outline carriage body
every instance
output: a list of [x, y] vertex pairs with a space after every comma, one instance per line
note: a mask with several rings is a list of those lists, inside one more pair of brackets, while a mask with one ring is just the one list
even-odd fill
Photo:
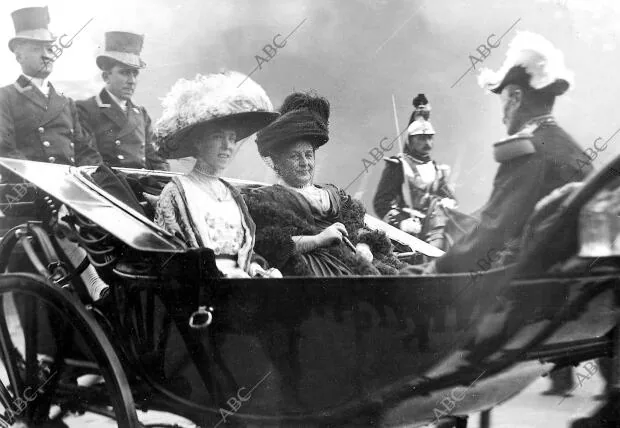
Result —
[[[67, 207], [74, 221], [90, 234], [82, 242], [102, 278], [111, 286], [114, 306], [100, 308], [81, 293], [78, 278], [49, 270], [60, 265], [40, 241], [49, 240], [53, 249], [53, 231], [47, 221], [30, 223], [7, 232], [0, 248], [0, 262], [5, 270], [16, 243], [39, 242], [27, 251], [28, 257], [43, 259], [36, 275], [4, 273], [1, 286], [17, 294], [21, 286], [36, 298], [38, 287], [62, 296], [63, 301], [94, 333], [79, 341], [77, 348], [92, 347], [81, 366], [99, 367], [108, 388], [107, 398], [96, 399], [102, 385], [86, 388], [94, 398], [81, 409], [112, 406], [121, 426], [138, 426], [134, 408], [162, 410], [183, 416], [204, 427], [226, 423], [241, 426], [416, 426], [449, 414], [464, 415], [493, 407], [515, 395], [556, 364], [570, 364], [612, 354], [610, 332], [618, 321], [618, 266], [615, 257], [604, 257], [603, 269], [591, 268], [584, 271], [552, 272], [545, 266], [529, 269], [527, 257], [515, 266], [471, 274], [423, 276], [254, 279], [226, 279], [217, 275], [211, 250], [192, 249], [89, 179], [94, 168], [80, 168], [1, 158], [0, 165], [30, 183], [36, 191]], [[550, 234], [573, 222], [590, 194], [614, 181], [600, 174], [591, 179], [580, 197], [573, 197]], [[441, 255], [417, 240], [404, 237], [376, 219], [368, 218], [367, 225], [385, 230], [394, 241], [430, 256]], [[129, 176], [167, 181], [174, 173], [124, 169]], [[69, 401], [68, 412], [79, 406], [67, 386], [62, 394], [49, 392], [49, 401]], [[52, 369], [60, 372], [58, 359], [77, 361], [86, 353], [64, 354], [55, 345]], [[45, 347], [43, 338], [33, 345], [37, 351], [23, 358], [34, 368]], [[8, 351], [1, 351], [5, 367], [18, 364]], [[545, 249], [545, 241], [529, 249], [533, 257]], [[190, 327], [191, 314], [201, 315], [205, 321]], [[47, 338], [68, 337], [48, 328]], [[440, 403], [449, 395], [454, 405], [449, 409]], [[0, 327], [1, 345], [11, 341]], [[70, 362], [63, 364], [68, 379], [72, 374]], [[249, 186], [253, 183], [235, 181], [237, 186]], [[29, 327], [45, 322], [21, 322]], [[574, 253], [563, 258], [579, 259]]]

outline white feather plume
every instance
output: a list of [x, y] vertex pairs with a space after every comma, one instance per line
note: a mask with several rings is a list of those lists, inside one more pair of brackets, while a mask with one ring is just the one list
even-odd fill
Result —
[[563, 53], [541, 35], [526, 31], [519, 31], [509, 45], [504, 63], [496, 73], [488, 68], [482, 68], [478, 77], [478, 82], [481, 87], [490, 90], [498, 86], [511, 68], [517, 66], [522, 66], [531, 77], [530, 86], [535, 89], [543, 88], [562, 78], [571, 86], [573, 85], [574, 75], [565, 65]]
[[197, 74], [195, 78], [191, 80], [181, 78], [174, 84], [169, 92], [162, 100], [163, 113], [154, 126], [154, 132], [159, 138], [164, 138], [188, 126], [216, 118], [228, 116], [233, 114], [258, 111], [265, 112], [273, 112], [273, 106], [264, 89], [252, 79], [241, 73], [234, 71], [225, 71], [227, 72], [205, 75]]

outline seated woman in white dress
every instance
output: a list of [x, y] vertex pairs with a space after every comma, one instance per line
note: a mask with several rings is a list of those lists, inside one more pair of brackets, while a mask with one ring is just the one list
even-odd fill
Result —
[[252, 262], [255, 237], [255, 225], [242, 198], [236, 189], [220, 177], [223, 172], [231, 163], [245, 139], [277, 118], [270, 101], [262, 87], [242, 74], [233, 71], [205, 76], [199, 75], [191, 81], [183, 79], [177, 81], [163, 101], [163, 115], [154, 128], [162, 156], [170, 158], [196, 157], [196, 163], [193, 169], [183, 176], [173, 178], [163, 189], [156, 208], [155, 222], [164, 229], [180, 237], [192, 248], [210, 248], [215, 252], [217, 268], [228, 277], [248, 277], [255, 274], [266, 276], [279, 276], [276, 270], [265, 271], [257, 264]]

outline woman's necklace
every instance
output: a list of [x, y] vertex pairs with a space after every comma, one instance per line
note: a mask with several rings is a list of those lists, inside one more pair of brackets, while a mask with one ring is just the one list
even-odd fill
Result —
[[198, 174], [197, 178], [201, 185], [201, 188], [205, 190], [213, 197], [219, 202], [222, 202], [231, 199], [232, 195], [228, 188], [221, 181], [217, 176], [204, 172], [199, 169], [193, 169]]

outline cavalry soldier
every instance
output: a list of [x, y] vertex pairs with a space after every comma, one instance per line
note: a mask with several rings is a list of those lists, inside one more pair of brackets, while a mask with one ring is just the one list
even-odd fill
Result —
[[139, 71], [146, 66], [140, 57], [143, 44], [143, 36], [128, 32], [112, 31], [105, 34], [105, 52], [96, 58], [97, 65], [101, 70], [105, 86], [100, 93], [88, 99], [77, 102], [81, 122], [84, 129], [94, 138], [96, 146], [105, 163], [110, 166], [159, 170], [169, 170], [169, 164], [156, 153], [152, 140], [151, 120], [145, 108], [134, 104], [131, 99], [136, 87]]
[[[14, 54], [23, 71], [15, 83], [0, 88], [0, 156], [63, 164], [100, 164], [102, 159], [92, 147], [90, 140], [82, 131], [74, 102], [56, 91], [48, 79], [53, 67], [55, 38], [47, 28], [50, 21], [47, 7], [30, 7], [17, 10], [12, 13], [16, 36], [9, 41], [9, 48]], [[7, 177], [3, 177], [3, 181], [7, 182]]]
[[456, 200], [453, 192], [448, 183], [449, 169], [448, 165], [439, 165], [430, 158], [435, 132], [429, 119], [430, 105], [424, 95], [420, 94], [414, 100], [415, 109], [411, 116], [408, 132], [408, 142], [403, 153], [386, 159], [387, 163], [378, 186], [373, 202], [376, 213], [390, 224], [425, 241], [441, 249], [446, 245], [443, 233], [447, 220], [444, 208], [454, 209], [456, 205]]

